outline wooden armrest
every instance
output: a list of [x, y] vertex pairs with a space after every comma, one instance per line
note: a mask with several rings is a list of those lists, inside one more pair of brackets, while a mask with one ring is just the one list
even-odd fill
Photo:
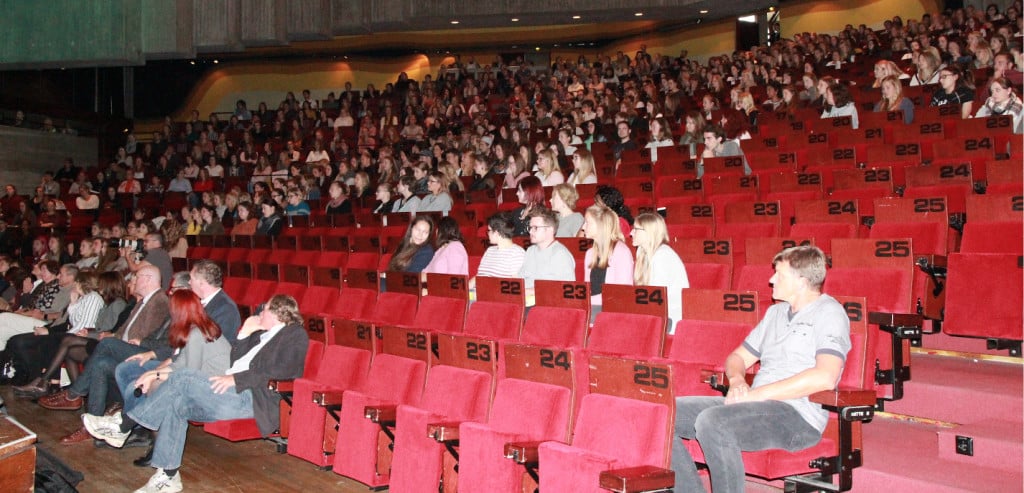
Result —
[[383, 405], [379, 406], [368, 406], [364, 408], [364, 416], [371, 421], [375, 423], [387, 425], [394, 424], [396, 420], [397, 410], [397, 406], [393, 405]]
[[808, 398], [811, 402], [819, 404], [826, 407], [835, 408], [863, 406], [874, 406], [877, 398], [876, 392], [871, 390], [829, 390], [811, 394]]
[[321, 406], [327, 407], [328, 406], [336, 406], [340, 407], [342, 403], [342, 392], [323, 391], [325, 392], [313, 392], [312, 396], [313, 402]]
[[536, 464], [539, 460], [538, 448], [542, 441], [530, 441], [526, 442], [516, 442], [506, 443], [504, 447], [504, 456], [519, 464]]
[[427, 425], [427, 430], [428, 436], [432, 437], [435, 441], [444, 442], [459, 441], [459, 428], [460, 422], [441, 422], [439, 423], [432, 423]]
[[920, 328], [923, 324], [924, 317], [918, 314], [900, 313], [874, 312], [870, 312], [868, 316], [869, 323], [885, 327], [908, 328]]
[[674, 486], [675, 475], [673, 470], [650, 466], [640, 466], [600, 472], [599, 486], [604, 489], [622, 493], [635, 493], [668, 489]]
[[273, 379], [268, 382], [268, 388], [272, 391], [280, 393], [292, 393], [294, 389], [294, 380], [277, 380]]

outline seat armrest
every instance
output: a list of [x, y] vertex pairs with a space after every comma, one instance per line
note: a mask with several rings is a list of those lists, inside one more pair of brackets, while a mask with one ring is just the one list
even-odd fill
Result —
[[850, 421], [870, 421], [873, 417], [877, 396], [875, 391], [871, 390], [857, 389], [853, 390], [837, 390], [823, 391], [812, 394], [808, 397], [809, 401], [820, 405], [830, 411], [837, 412], [841, 420]]
[[292, 393], [294, 390], [294, 380], [281, 380], [271, 379], [268, 383], [268, 388], [272, 391], [279, 393]]
[[457, 442], [459, 439], [459, 426], [462, 422], [440, 422], [438, 423], [431, 423], [427, 425], [427, 434], [437, 442]]
[[621, 493], [637, 493], [651, 491], [657, 491], [671, 489], [674, 485], [675, 475], [674, 470], [651, 466], [633, 467], [600, 472], [600, 479], [599, 486], [604, 489]]
[[379, 405], [377, 406], [368, 406], [364, 408], [364, 416], [371, 421], [383, 425], [395, 425], [397, 414], [397, 406], [393, 405]]
[[812, 394], [808, 397], [810, 401], [827, 407], [838, 408], [856, 406], [871, 406], [875, 405], [877, 396], [875, 391], [871, 390], [856, 389], [852, 390], [841, 390], [833, 390], [823, 391]]
[[536, 464], [539, 460], [539, 455], [538, 451], [541, 441], [528, 441], [524, 442], [513, 442], [504, 444], [504, 456], [519, 464]]
[[[709, 369], [702, 369], [701, 372], [700, 381], [707, 384], [712, 388], [724, 394], [729, 390], [729, 383], [724, 371], [713, 370]], [[745, 379], [748, 385], [752, 385], [755, 375], [750, 373], [745, 373]]]
[[[869, 312], [868, 317], [868, 322], [879, 326], [882, 330], [893, 333], [901, 338], [906, 337], [919, 337], [921, 328], [923, 324], [924, 317], [919, 314], [899, 313], [877, 312]], [[916, 335], [912, 333], [916, 331]]]
[[338, 391], [314, 391], [312, 395], [313, 402], [321, 406], [326, 407], [333, 406], [340, 407], [342, 403], [342, 392]]

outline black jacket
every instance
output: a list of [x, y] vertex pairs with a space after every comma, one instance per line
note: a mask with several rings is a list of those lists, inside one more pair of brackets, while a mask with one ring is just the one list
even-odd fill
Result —
[[[261, 435], [268, 436], [279, 429], [280, 419], [280, 395], [268, 389], [268, 382], [272, 379], [294, 379], [302, 376], [308, 347], [308, 337], [303, 325], [296, 324], [284, 327], [272, 340], [257, 353], [250, 363], [248, 370], [234, 374], [236, 393], [251, 390], [253, 394], [253, 411]], [[231, 353], [232, 364], [260, 342], [260, 336], [264, 331], [258, 331], [234, 344]]]

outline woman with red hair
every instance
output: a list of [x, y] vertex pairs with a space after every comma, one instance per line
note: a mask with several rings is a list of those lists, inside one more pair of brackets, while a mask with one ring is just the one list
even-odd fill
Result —
[[545, 195], [544, 188], [540, 179], [535, 176], [528, 176], [519, 181], [517, 188], [517, 197], [521, 206], [512, 211], [512, 219], [515, 226], [513, 236], [529, 236], [528, 228], [531, 212], [538, 207], [544, 207]]
[[156, 355], [152, 351], [133, 356], [117, 368], [116, 377], [123, 396], [125, 411], [134, 408], [140, 397], [135, 397], [135, 388], [140, 389], [143, 394], [148, 394], [161, 382], [166, 380], [173, 371], [189, 367], [209, 376], [224, 374], [230, 364], [231, 345], [222, 335], [222, 330], [207, 314], [198, 296], [192, 290], [180, 289], [169, 296], [171, 320], [168, 330], [168, 344], [174, 351], [173, 356], [164, 361], [150, 360]]

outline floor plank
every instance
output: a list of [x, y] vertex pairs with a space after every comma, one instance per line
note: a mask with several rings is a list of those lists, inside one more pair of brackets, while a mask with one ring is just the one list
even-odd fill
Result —
[[[206, 433], [196, 426], [189, 430], [181, 473], [186, 492], [244, 492], [319, 491], [327, 490], [345, 493], [364, 493], [368, 491], [365, 485], [330, 472], [319, 471], [313, 465], [287, 455], [277, 454], [273, 445], [263, 441], [232, 443]], [[81, 423], [79, 412], [51, 411], [43, 409], [31, 401], [14, 397], [8, 385], [0, 388], [0, 394], [7, 403], [9, 414], [38, 435], [39, 445], [51, 451], [73, 468], [82, 472], [86, 479], [78, 486], [81, 493], [100, 492], [131, 491], [143, 485], [152, 473], [154, 469], [134, 467], [131, 462], [146, 451], [140, 448], [117, 450], [106, 448], [97, 450], [90, 441], [68, 446], [59, 444], [59, 438], [72, 431]]]

